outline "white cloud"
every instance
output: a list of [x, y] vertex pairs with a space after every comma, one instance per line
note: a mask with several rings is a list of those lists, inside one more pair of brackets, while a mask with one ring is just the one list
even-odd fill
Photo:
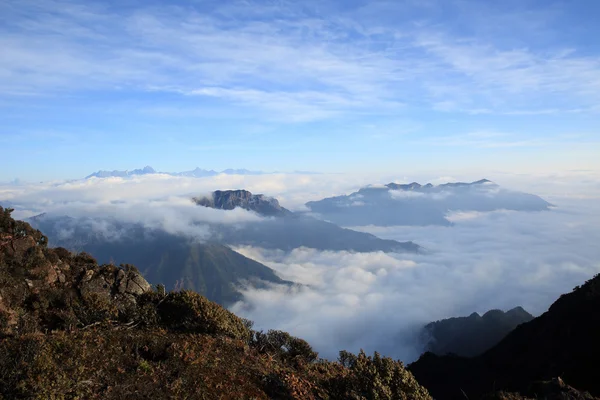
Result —
[[455, 213], [453, 227], [369, 227], [361, 229], [385, 238], [414, 241], [424, 246], [428, 252], [417, 255], [391, 255], [379, 253], [360, 254], [324, 252], [300, 248], [288, 254], [241, 247], [240, 252], [273, 268], [283, 277], [305, 283], [307, 287], [290, 289], [278, 287], [267, 290], [250, 290], [245, 293], [245, 301], [235, 306], [232, 310], [255, 321], [258, 328], [284, 329], [309, 341], [324, 356], [335, 357], [340, 349], [378, 351], [409, 361], [414, 360], [421, 351], [416, 335], [421, 325], [438, 319], [486, 311], [494, 308], [507, 309], [520, 305], [534, 314], [540, 314], [559, 296], [600, 272], [600, 250], [597, 245], [600, 240], [600, 209], [596, 201], [563, 199], [558, 208], [548, 212], [526, 213], [502, 211], [490, 213]]
[[[36, 0], [32, 2], [8, 1], [1, 4], [0, 12], [8, 17], [0, 43], [4, 56], [0, 71], [0, 87], [5, 95], [53, 94], [84, 90], [106, 89], [111, 90], [159, 91], [220, 99], [231, 105], [249, 107], [279, 121], [303, 122], [359, 112], [374, 115], [395, 115], [406, 103], [425, 104], [433, 109], [471, 113], [544, 114], [563, 112], [597, 112], [600, 57], [563, 47], [508, 46], [495, 35], [466, 36], [428, 19], [387, 21], [390, 15], [419, 15], [421, 8], [413, 3], [391, 4], [379, 2], [350, 11], [337, 9], [334, 5], [301, 6], [288, 2], [271, 5], [253, 2], [223, 2], [219, 5], [199, 4], [194, 8], [165, 5], [143, 6], [127, 9], [73, 1]], [[494, 10], [481, 7], [481, 15], [488, 15], [487, 25], [500, 18]], [[519, 19], [520, 12], [509, 17], [502, 15], [502, 24]], [[476, 27], [477, 18], [470, 14], [470, 19], [460, 21]], [[561, 29], [547, 22], [548, 31]]]

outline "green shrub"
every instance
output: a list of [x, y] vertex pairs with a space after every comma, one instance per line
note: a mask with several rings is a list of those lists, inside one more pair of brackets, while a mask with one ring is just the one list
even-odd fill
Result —
[[102, 322], [110, 320], [114, 320], [118, 319], [119, 313], [118, 309], [114, 301], [96, 293], [91, 293], [82, 297], [82, 301], [75, 301], [73, 309], [74, 309], [76, 315], [83, 325], [87, 325], [98, 322]]
[[250, 332], [239, 317], [217, 304], [194, 292], [183, 290], [179, 292], [172, 292], [163, 299], [157, 305], [157, 310], [161, 321], [168, 329], [196, 333], [218, 334], [227, 336], [238, 339], [248, 340], [250, 336]]
[[412, 374], [404, 368], [403, 363], [387, 357], [381, 357], [376, 351], [372, 357], [366, 355], [362, 349], [359, 354], [355, 355], [345, 351], [340, 351], [339, 363], [349, 370], [348, 374], [333, 382], [338, 391], [344, 392], [346, 396], [368, 400], [406, 400], [431, 399], [426, 389], [419, 385]]
[[309, 363], [315, 361], [318, 357], [318, 353], [314, 351], [308, 343], [302, 339], [292, 336], [287, 332], [276, 330], [270, 330], [266, 333], [260, 332], [254, 332], [251, 344], [254, 347], [261, 353], [267, 353], [278, 357], [281, 361], [298, 363], [299, 362]]

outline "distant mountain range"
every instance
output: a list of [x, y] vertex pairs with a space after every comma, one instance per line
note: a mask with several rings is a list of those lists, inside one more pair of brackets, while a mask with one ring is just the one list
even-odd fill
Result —
[[424, 344], [424, 350], [439, 355], [453, 354], [468, 357], [477, 356], [495, 345], [520, 324], [531, 321], [534, 317], [521, 307], [517, 307], [505, 312], [498, 310], [491, 310], [481, 315], [475, 312], [467, 317], [450, 318], [430, 323], [425, 326], [422, 333], [422, 337]]
[[535, 195], [504, 189], [486, 179], [470, 183], [449, 183], [436, 186], [431, 184], [421, 185], [415, 182], [408, 184], [390, 183], [382, 187], [375, 186], [365, 187], [354, 193], [306, 203], [306, 205], [316, 217], [344, 226], [364, 226], [371, 225], [384, 226], [407, 225], [452, 225], [446, 215], [451, 211], [477, 211], [481, 212], [498, 210], [531, 211], [539, 211], [548, 210], [551, 204]]
[[[258, 175], [274, 173], [279, 173], [277, 172], [272, 172], [254, 171], [246, 169], [227, 169], [220, 171], [202, 169], [198, 167], [193, 170], [181, 172], [159, 172], [150, 166], [143, 167], [145, 168], [130, 170], [114, 170], [110, 171], [106, 170], [101, 170], [93, 173], [85, 177], [85, 179], [96, 178], [121, 177], [127, 177], [144, 175], [157, 174], [169, 175], [173, 176], [194, 177], [198, 178], [214, 176], [222, 174], [227, 175]], [[294, 171], [293, 174], [316, 174], [315, 172], [305, 171]]]

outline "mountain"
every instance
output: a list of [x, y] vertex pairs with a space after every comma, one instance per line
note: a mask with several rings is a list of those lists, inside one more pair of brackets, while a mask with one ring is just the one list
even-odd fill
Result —
[[115, 170], [111, 171], [101, 170], [86, 176], [85, 180], [94, 177], [98, 178], [117, 177], [126, 177], [140, 175], [155, 174], [156, 172], [151, 166], [147, 166], [141, 169], [135, 169], [131, 171], [126, 170], [124, 171]]
[[131, 171], [127, 170], [115, 170], [111, 171], [101, 170], [93, 173], [85, 177], [85, 179], [96, 178], [119, 177], [127, 177], [151, 174], [162, 174], [175, 176], [196, 177], [204, 177], [215, 176], [220, 174], [231, 175], [260, 175], [265, 173], [261, 171], [252, 171], [245, 169], [228, 169], [218, 172], [214, 170], [207, 170], [196, 167], [194, 170], [189, 171], [170, 173], [172, 172], [157, 172], [151, 166], [147, 166], [141, 169], [135, 169]]
[[[237, 287], [248, 283], [255, 287], [264, 287], [267, 283], [292, 284], [279, 278], [273, 270], [232, 250], [228, 247], [217, 243], [201, 243], [157, 229], [149, 229], [139, 225], [122, 223], [105, 219], [58, 217], [42, 215], [29, 219], [32, 225], [46, 232], [51, 244], [93, 254], [102, 263], [111, 263], [118, 264], [127, 262], [142, 266], [140, 270], [149, 282], [163, 284], [169, 289], [177, 287], [193, 290], [220, 304], [228, 305], [242, 298]], [[101, 225], [112, 232], [108, 236], [92, 227]]]
[[452, 225], [446, 217], [449, 211], [492, 211], [501, 209], [519, 211], [539, 211], [548, 210], [551, 205], [540, 197], [530, 194], [504, 189], [486, 179], [470, 183], [457, 182], [435, 186], [431, 184], [421, 185], [415, 182], [408, 184], [390, 183], [382, 187], [366, 187], [349, 195], [343, 195], [306, 203], [307, 207], [320, 218], [344, 226], [360, 226], [375, 225], [380, 226], [413, 225], [421, 226], [430, 225]]
[[380, 251], [389, 252], [416, 252], [420, 251], [420, 246], [412, 242], [402, 242], [381, 239], [373, 235], [342, 228], [332, 223], [316, 219], [312, 217], [292, 212], [280, 206], [277, 200], [260, 194], [255, 195], [245, 190], [214, 191], [209, 197], [197, 197], [192, 199], [200, 206], [229, 210], [239, 207], [269, 218], [256, 222], [249, 222], [233, 225], [211, 225], [214, 240], [229, 245], [248, 245], [272, 249], [290, 250], [300, 247], [307, 247], [322, 250], [368, 252]]
[[425, 350], [438, 355], [444, 355], [450, 353], [461, 356], [470, 357], [481, 354], [496, 344], [520, 324], [531, 321], [534, 317], [519, 306], [506, 312], [499, 310], [490, 310], [481, 316], [476, 312], [467, 317], [450, 318], [430, 323], [425, 326], [422, 333]]
[[196, 197], [192, 199], [196, 204], [201, 206], [224, 210], [232, 210], [237, 207], [256, 212], [261, 215], [266, 216], [287, 216], [292, 214], [290, 211], [282, 207], [276, 199], [262, 195], [263, 194], [254, 195], [250, 192], [245, 190], [233, 190], [221, 191], [219, 190], [214, 192], [208, 197]]
[[600, 396], [600, 344], [597, 339], [600, 335], [600, 273], [568, 294], [562, 295], [545, 313], [529, 322], [519, 325], [496, 345], [481, 355], [471, 358], [452, 356], [438, 356], [427, 352], [409, 367], [419, 382], [425, 386], [436, 399], [451, 399], [478, 398], [492, 389], [519, 392], [524, 395], [534, 396], [532, 382], [560, 377], [579, 390], [585, 390], [595, 396]]
[[253, 331], [251, 321], [244, 320], [195, 292], [185, 290], [168, 292], [161, 288], [152, 289], [133, 265], [101, 265], [89, 254], [73, 254], [63, 248], [49, 248], [47, 238], [28, 224], [11, 218], [10, 211], [0, 207], [0, 398], [5, 399], [191, 399], [282, 399], [297, 400], [373, 398], [431, 400], [429, 395], [400, 362], [378, 355], [368, 356], [362, 351], [357, 355], [342, 351], [338, 362], [319, 360], [318, 355], [307, 342], [282, 331]]
[[174, 173], [173, 175], [179, 176], [192, 177], [201, 177], [214, 176], [219, 174], [220, 173], [214, 170], [206, 170], [198, 167], [194, 169], [194, 170], [181, 172], [179, 173]]

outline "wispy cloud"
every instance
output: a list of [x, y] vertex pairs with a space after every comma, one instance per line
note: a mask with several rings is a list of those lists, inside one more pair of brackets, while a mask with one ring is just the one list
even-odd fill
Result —
[[[511, 47], [487, 38], [460, 35], [418, 16], [420, 8], [408, 3], [395, 6], [358, 8], [350, 12], [341, 12], [338, 7], [303, 6], [285, 2], [267, 4], [261, 3], [225, 2], [220, 5], [200, 4], [188, 7], [173, 5], [140, 5], [136, 7], [51, 0], [37, 0], [32, 2], [5, 1], [0, 11], [7, 16], [0, 41], [4, 60], [0, 68], [0, 87], [5, 96], [12, 94], [60, 94], [93, 90], [118, 92], [137, 91], [160, 91], [220, 99], [235, 106], [248, 107], [295, 121], [305, 121], [335, 117], [345, 113], [394, 114], [402, 104], [457, 111], [513, 114], [525, 112], [519, 107], [528, 105], [526, 113], [541, 114], [557, 111], [587, 112], [600, 103], [600, 56], [582, 54], [568, 47], [543, 48]], [[385, 17], [375, 25], [372, 13], [390, 13], [401, 10], [416, 19], [390, 24]]]
[[475, 131], [462, 134], [438, 136], [434, 136], [418, 140], [414, 142], [434, 146], [445, 146], [486, 149], [501, 148], [536, 148], [561, 145], [578, 144], [588, 143], [590, 145], [599, 145], [600, 141], [593, 134], [574, 134], [548, 135], [544, 137], [536, 137], [526, 133], [515, 133], [488, 131]]

